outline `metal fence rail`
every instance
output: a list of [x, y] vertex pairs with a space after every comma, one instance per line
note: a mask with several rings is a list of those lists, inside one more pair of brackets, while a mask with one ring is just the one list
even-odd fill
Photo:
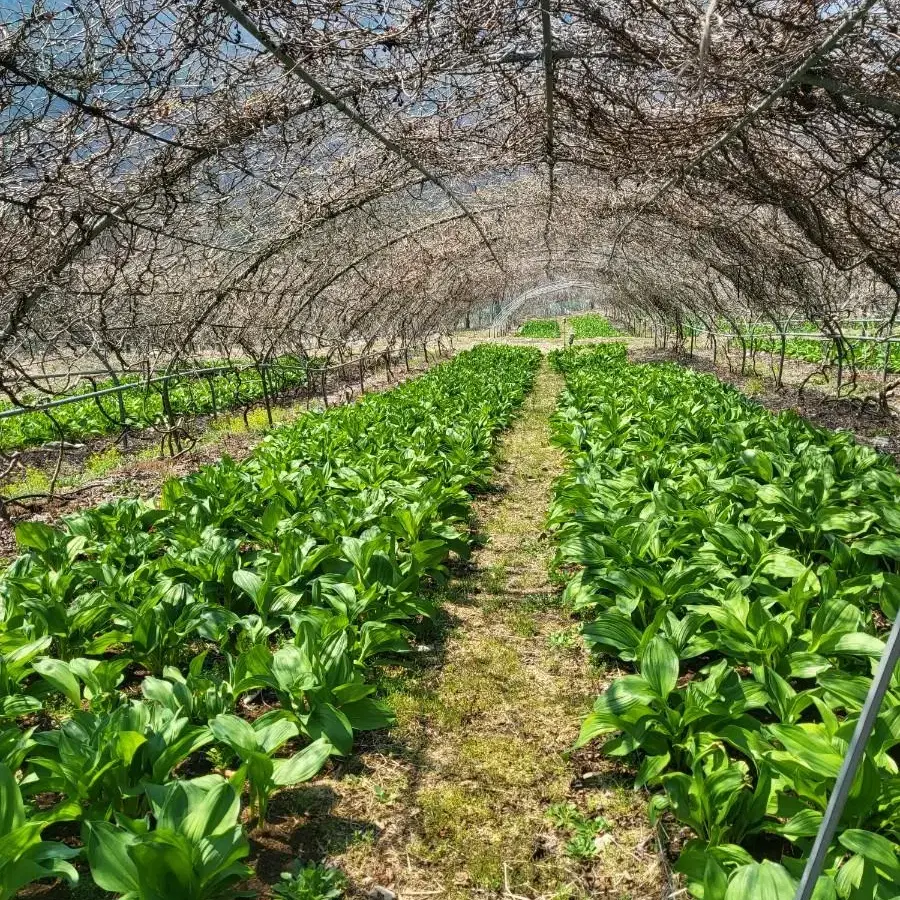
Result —
[[238, 373], [252, 369], [256, 370], [277, 368], [281, 370], [303, 370], [310, 371], [308, 367], [281, 365], [274, 363], [263, 363], [258, 366], [250, 365], [240, 367], [228, 366], [190, 370], [184, 370], [149, 379], [144, 379], [90, 392], [69, 395], [55, 400], [37, 403], [33, 405], [14, 407], [0, 412], [0, 420], [32, 413], [38, 413], [74, 403], [110, 395], [120, 394], [127, 391], [145, 388], [154, 384], [164, 383], [181, 378], [197, 376], [204, 377], [226, 373]]
[[[180, 370], [152, 378], [146, 378], [88, 392], [73, 394], [52, 400], [38, 402], [32, 405], [15, 406], [5, 410], [0, 410], [0, 420], [12, 418], [23, 415], [44, 412], [74, 403], [88, 401], [106, 396], [116, 395], [133, 390], [146, 389], [149, 385], [164, 384], [177, 379], [193, 377], [202, 378], [223, 374], [238, 374], [248, 371], [303, 371], [309, 376], [307, 384], [314, 378], [326, 378], [328, 373], [339, 371], [352, 367], [363, 367], [368, 360], [383, 360], [390, 367], [391, 357], [403, 356], [408, 359], [409, 351], [419, 346], [408, 344], [397, 348], [390, 348], [356, 356], [346, 361], [324, 365], [307, 364], [303, 366], [275, 361], [256, 364], [216, 366], [185, 370]], [[420, 344], [427, 360], [429, 339], [437, 342], [439, 350], [443, 349], [441, 335], [430, 335]], [[121, 371], [116, 373], [104, 372], [105, 376], [135, 375], [134, 371]]]

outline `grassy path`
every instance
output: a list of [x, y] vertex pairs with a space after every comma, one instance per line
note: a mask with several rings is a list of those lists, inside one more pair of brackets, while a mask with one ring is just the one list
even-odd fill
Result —
[[521, 417], [503, 439], [494, 491], [476, 502], [476, 518], [484, 543], [445, 589], [443, 621], [437, 623], [413, 666], [384, 673], [384, 687], [398, 713], [397, 727], [376, 737], [335, 776], [285, 796], [282, 825], [271, 833], [269, 850], [284, 856], [301, 849], [339, 864], [351, 877], [356, 897], [408, 898], [539, 897], [559, 900], [592, 897], [638, 900], [661, 897], [661, 881], [644, 798], [631, 792], [629, 777], [594, 755], [564, 756], [604, 678], [593, 670], [547, 576], [552, 547], [543, 532], [552, 481], [562, 466], [560, 453], [549, 444], [548, 421], [562, 382], [545, 364]]

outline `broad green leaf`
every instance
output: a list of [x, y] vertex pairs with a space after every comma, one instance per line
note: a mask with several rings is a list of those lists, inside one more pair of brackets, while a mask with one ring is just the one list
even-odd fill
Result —
[[658, 698], [658, 691], [647, 679], [640, 675], [627, 675], [616, 679], [608, 686], [605, 693], [600, 696], [610, 711], [617, 715], [624, 716], [636, 708], [642, 708], [656, 702]]
[[325, 738], [321, 738], [287, 759], [278, 759], [274, 761], [273, 780], [276, 785], [285, 786], [296, 784], [310, 780], [320, 771], [333, 751], [331, 744]]
[[140, 747], [146, 743], [147, 739], [144, 735], [138, 732], [130, 731], [121, 731], [116, 734], [115, 738], [121, 760], [128, 765]]
[[43, 709], [41, 701], [28, 695], [19, 694], [5, 696], [0, 698], [0, 719], [5, 718], [17, 718]]
[[831, 652], [838, 654], [845, 654], [869, 656], [875, 659], [880, 659], [884, 651], [885, 645], [883, 641], [871, 635], [861, 632], [840, 635], [831, 648]]
[[713, 854], [706, 854], [703, 878], [703, 891], [701, 900], [724, 900], [727, 892], [728, 876], [720, 863]]
[[900, 538], [875, 537], [854, 541], [852, 545], [853, 550], [871, 556], [884, 556], [894, 560], [900, 560]]
[[766, 726], [771, 736], [782, 743], [787, 751], [795, 756], [797, 760], [810, 770], [826, 777], [836, 777], [844, 757], [835, 750], [823, 729], [815, 725], [775, 725]]
[[25, 814], [20, 789], [12, 772], [0, 761], [0, 838], [13, 832], [25, 823]]
[[888, 877], [893, 879], [894, 883], [900, 885], [900, 847], [881, 835], [868, 831], [856, 829], [848, 829], [839, 835], [839, 842], [849, 850], [860, 855], [874, 863]]
[[730, 878], [724, 900], [793, 900], [797, 887], [796, 882], [783, 867], [767, 860], [755, 863], [738, 868]]
[[199, 889], [198, 866], [194, 864], [191, 841], [178, 833], [160, 830], [151, 832], [135, 844], [131, 852], [141, 875], [141, 900], [164, 900], [180, 894], [188, 898], [200, 898], [204, 896]]
[[253, 729], [256, 735], [262, 753], [270, 754], [299, 733], [299, 729], [294, 721], [285, 717], [276, 718], [270, 721], [264, 716], [254, 722]]
[[16, 526], [15, 531], [16, 540], [19, 546], [24, 549], [33, 549], [41, 552], [45, 551], [55, 543], [60, 533], [50, 526], [39, 522], [25, 522]]
[[641, 674], [660, 699], [665, 699], [674, 690], [678, 680], [679, 670], [679, 663], [677, 655], [672, 647], [664, 638], [657, 636], [649, 644], [644, 654], [641, 664]]
[[359, 700], [342, 704], [340, 709], [349, 722], [354, 731], [368, 731], [386, 728], [393, 724], [395, 720], [395, 716], [391, 708], [386, 704], [370, 698], [364, 698]]
[[305, 724], [306, 732], [314, 742], [321, 738], [325, 738], [339, 754], [349, 753], [352, 746], [353, 735], [351, 726], [345, 715], [330, 704], [323, 703], [315, 706], [313, 710], [309, 715]]
[[797, 579], [803, 577], [807, 571], [807, 567], [794, 557], [782, 552], [769, 552], [764, 558], [760, 569], [762, 573], [784, 578]]
[[651, 784], [665, 771], [669, 764], [671, 758], [669, 753], [665, 753], [657, 756], [648, 756], [643, 760], [635, 780], [635, 787], [638, 788]]
[[244, 720], [236, 716], [228, 714], [220, 714], [210, 721], [210, 728], [216, 740], [231, 747], [241, 755], [252, 752], [258, 749], [259, 743], [258, 737], [251, 725]]
[[771, 458], [763, 451], [755, 449], [747, 449], [741, 452], [741, 460], [755, 475], [765, 482], [771, 482], [774, 472]]
[[819, 526], [823, 531], [833, 531], [848, 534], [858, 533], [869, 527], [878, 518], [872, 511], [854, 510], [852, 511], [840, 512], [829, 515], [820, 521]]
[[257, 574], [245, 569], [238, 569], [232, 573], [232, 579], [236, 585], [244, 591], [252, 600], [256, 601], [263, 587], [264, 582]]
[[582, 627], [582, 632], [588, 645], [598, 644], [604, 647], [612, 647], [619, 651], [625, 651], [633, 655], [641, 640], [641, 633], [634, 627], [629, 618], [616, 611], [598, 613], [593, 620]]
[[821, 812], [814, 810], [808, 809], [800, 812], [788, 819], [783, 825], [771, 826], [767, 829], [784, 836], [793, 841], [808, 837], [815, 837], [821, 825], [823, 816]]
[[62, 694], [71, 702], [77, 706], [81, 704], [81, 694], [78, 682], [67, 664], [61, 660], [49, 658], [44, 658], [35, 661], [33, 665], [35, 671], [53, 687]]
[[194, 842], [209, 836], [227, 832], [237, 823], [240, 809], [240, 799], [234, 787], [228, 781], [222, 781], [205, 791], [192, 791], [189, 782], [180, 786], [188, 792], [189, 801], [188, 805], [189, 811], [182, 821], [175, 823], [178, 832]]
[[137, 841], [137, 837], [107, 822], [97, 821], [85, 822], [82, 828], [82, 836], [93, 880], [104, 890], [121, 894], [139, 893], [141, 881], [140, 871], [128, 852]]

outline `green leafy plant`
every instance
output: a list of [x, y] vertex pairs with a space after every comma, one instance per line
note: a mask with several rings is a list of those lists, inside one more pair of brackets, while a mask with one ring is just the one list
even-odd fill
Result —
[[73, 818], [72, 804], [63, 804], [44, 814], [27, 815], [19, 787], [11, 770], [0, 761], [0, 900], [11, 900], [21, 888], [35, 881], [50, 878], [61, 878], [73, 884], [78, 881], [78, 873], [68, 860], [78, 856], [79, 851], [60, 843], [41, 840], [41, 832], [52, 823]]
[[35, 660], [41, 656], [50, 645], [51, 639], [47, 637], [30, 640], [25, 634], [12, 632], [0, 635], [0, 720], [18, 717], [41, 709], [41, 701], [24, 690], [24, 684], [33, 673]]
[[249, 854], [249, 845], [239, 821], [240, 805], [238, 793], [230, 783], [213, 776], [187, 781], [177, 781], [161, 786], [148, 786], [147, 791], [152, 812], [152, 827], [145, 821], [125, 821], [123, 825], [93, 820], [85, 823], [82, 836], [92, 876], [97, 885], [125, 900], [170, 900], [173, 896], [190, 900], [223, 900], [230, 897], [252, 895], [245, 892], [234, 892], [235, 885], [252, 874], [252, 870], [239, 861]]
[[244, 670], [240, 659], [226, 654], [222, 665], [215, 671], [203, 670], [209, 653], [205, 650], [192, 659], [185, 674], [175, 667], [164, 667], [161, 678], [149, 676], [141, 681], [141, 691], [146, 699], [159, 704], [174, 713], [188, 718], [193, 722], [200, 724], [205, 723], [220, 714], [233, 712], [238, 697], [236, 687]]
[[295, 866], [293, 870], [281, 873], [280, 881], [273, 886], [273, 893], [284, 900], [338, 900], [343, 897], [347, 884], [347, 878], [340, 869], [315, 863]]
[[[554, 439], [569, 455], [569, 468], [557, 482], [549, 522], [559, 546], [555, 566], [569, 575], [564, 596], [583, 620], [584, 640], [598, 653], [613, 655], [636, 669], [610, 683], [583, 724], [578, 744], [602, 739], [604, 753], [633, 760], [638, 770], [635, 784], [652, 788], [651, 816], [674, 820], [693, 832], [677, 864], [696, 897], [790, 896], [825, 808], [870, 681], [873, 663], [882, 655], [884, 622], [898, 611], [896, 560], [900, 558], [900, 477], [876, 455], [844, 434], [821, 431], [789, 413], [774, 417], [715, 379], [671, 365], [630, 366], [620, 346], [555, 352], [551, 362], [565, 375], [566, 387], [553, 420]], [[886, 886], [896, 829], [899, 681], [890, 690], [852, 790], [821, 888], [822, 896], [861, 900], [894, 896]], [[858, 841], [869, 856], [842, 843], [842, 835], [858, 830], [878, 837]]]
[[599, 851], [597, 839], [601, 834], [608, 833], [611, 829], [610, 824], [601, 816], [589, 816], [583, 813], [572, 803], [565, 802], [551, 805], [547, 811], [547, 816], [554, 826], [568, 833], [569, 837], [565, 845], [566, 853], [576, 859], [593, 859]]
[[127, 658], [102, 660], [86, 658], [78, 658], [66, 661], [43, 657], [34, 663], [34, 671], [51, 687], [67, 698], [76, 708], [80, 708], [84, 700], [92, 712], [107, 712], [119, 705], [123, 697], [117, 690], [123, 679], [123, 672], [132, 662]]
[[[254, 368], [244, 368], [241, 372], [187, 375], [168, 382], [168, 402], [173, 415], [198, 414], [250, 402], [264, 396], [260, 373]], [[54, 410], [54, 419], [67, 439], [81, 439], [115, 432], [122, 425], [117, 396], [106, 396], [68, 403]], [[57, 427], [43, 412], [34, 411], [6, 420], [0, 438], [0, 449], [8, 450], [60, 439]], [[122, 392], [121, 397], [125, 410], [126, 424], [139, 427], [149, 426], [163, 419], [164, 410], [162, 390], [158, 384], [143, 388], [133, 388]], [[269, 391], [276, 385], [282, 390], [307, 382], [307, 365], [297, 357], [286, 355], [273, 361], [267, 375]], [[126, 375], [87, 383], [66, 396], [76, 396], [114, 387], [120, 384], [138, 384], [139, 377]], [[90, 462], [96, 474], [102, 474], [114, 456], [109, 450], [100, 460], [95, 456]], [[207, 361], [192, 368], [212, 368], [224, 362]], [[11, 404], [0, 401], [0, 409], [10, 408]], [[33, 398], [38, 406], [41, 398]]]
[[556, 339], [560, 338], [560, 327], [558, 322], [554, 319], [533, 319], [524, 323], [518, 331], [518, 335], [522, 337], [544, 339]]
[[276, 789], [307, 781], [317, 774], [334, 749], [326, 739], [321, 738], [287, 758], [274, 758], [274, 753], [299, 733], [298, 726], [276, 710], [255, 720], [252, 725], [233, 715], [219, 714], [210, 723], [210, 728], [217, 741], [229, 747], [241, 760], [241, 766], [231, 780], [237, 786], [246, 781], [249, 788], [251, 813], [259, 823], [265, 819], [269, 798]]
[[570, 318], [569, 323], [572, 333], [576, 339], [580, 339], [600, 337], [616, 337], [621, 336], [621, 332], [616, 329], [602, 316], [595, 314], [586, 314]]
[[107, 819], [115, 812], [134, 817], [142, 814], [145, 808], [144, 796], [146, 785], [164, 783], [178, 765], [214, 739], [208, 728], [192, 725], [187, 719], [155, 705], [134, 701], [107, 713], [76, 712], [57, 729], [39, 732], [34, 737], [36, 748], [28, 755], [28, 774], [22, 783], [31, 795], [47, 792], [58, 793], [78, 803], [85, 819]]
[[[167, 482], [157, 503], [122, 499], [65, 517], [55, 527], [30, 521], [16, 529], [21, 554], [0, 576], [0, 710], [11, 726], [0, 731], [0, 759], [20, 775], [24, 796], [57, 795], [84, 824], [100, 886], [130, 897], [183, 896], [182, 880], [194, 896], [223, 896], [233, 889], [230, 860], [243, 839], [205, 831], [175, 840], [177, 816], [163, 813], [159, 792], [199, 765], [234, 766], [232, 792], [247, 784], [255, 818], [262, 818], [272, 791], [314, 776], [330, 753], [350, 753], [356, 732], [387, 727], [393, 719], [369, 676], [375, 658], [407, 653], [412, 624], [435, 611], [423, 588], [448, 577], [448, 557], [468, 554], [470, 492], [488, 481], [496, 433], [513, 419], [533, 381], [540, 354], [534, 349], [484, 346], [464, 353], [391, 391], [300, 418], [270, 432], [241, 464], [225, 458], [186, 477]], [[178, 804], [192, 809], [201, 801], [194, 795], [219, 783], [194, 780]], [[135, 885], [134, 868], [154, 867], [154, 879]], [[55, 719], [23, 720], [44, 706]]]

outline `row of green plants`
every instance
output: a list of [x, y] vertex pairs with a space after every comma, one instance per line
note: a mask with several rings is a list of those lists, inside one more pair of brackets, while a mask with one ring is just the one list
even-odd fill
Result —
[[544, 339], [559, 339], [561, 335], [560, 328], [558, 321], [554, 319], [533, 319], [524, 323], [519, 330], [518, 335], [522, 337]]
[[[843, 349], [845, 366], [868, 370], [883, 370], [885, 363], [885, 345], [866, 340], [853, 340], [859, 333], [858, 329], [846, 331]], [[800, 360], [816, 365], [837, 363], [837, 348], [834, 341], [795, 336], [785, 339], [785, 357]], [[776, 329], [770, 324], [758, 324], [744, 328], [743, 335], [748, 351], [769, 353], [777, 355], [781, 353], [781, 340], [777, 337], [769, 337]], [[900, 372], [900, 345], [891, 344], [888, 354], [888, 372]], [[815, 335], [821, 330], [811, 322], [786, 325], [786, 330], [794, 334], [806, 332]], [[726, 322], [720, 321], [717, 326], [722, 331], [731, 332], [731, 326]]]
[[[833, 341], [811, 339], [794, 337], [785, 341], [785, 356], [815, 364], [837, 364], [837, 348]], [[845, 367], [870, 370], [882, 370], [885, 363], [885, 346], [871, 341], [854, 340], [851, 336], [845, 342], [843, 363]], [[776, 354], [780, 353], [780, 339], [755, 339], [754, 344], [756, 349]], [[888, 356], [888, 372], [900, 372], [900, 345], [891, 343]]]
[[[134, 387], [123, 392], [66, 404], [45, 412], [36, 410], [0, 421], [0, 450], [7, 451], [59, 440], [81, 440], [114, 432], [124, 427], [143, 428], [166, 422], [162, 382], [142, 387]], [[189, 375], [165, 382], [172, 416], [197, 415], [230, 408], [257, 400], [264, 396], [262, 377], [258, 369], [236, 367], [234, 371], [208, 375]], [[273, 394], [306, 383], [308, 362], [288, 354], [278, 358], [265, 368], [267, 392]], [[71, 394], [78, 395], [115, 387], [112, 378], [79, 387]], [[141, 384], [137, 376], [121, 376], [118, 383]], [[119, 406], [119, 395], [125, 410], [124, 423]]]
[[[272, 793], [312, 778], [332, 756], [350, 753], [357, 732], [389, 726], [393, 716], [370, 678], [373, 659], [405, 654], [416, 623], [434, 613], [425, 588], [445, 578], [449, 553], [467, 556], [470, 491], [486, 484], [495, 434], [510, 422], [532, 383], [541, 354], [531, 349], [482, 345], [387, 393], [302, 418], [269, 434], [246, 462], [219, 461], [184, 479], [168, 481], [157, 504], [122, 499], [64, 518], [57, 528], [34, 522], [17, 526], [21, 554], [0, 578], [0, 900], [35, 880], [56, 877], [77, 879], [76, 856], [98, 887], [123, 898], [201, 900], [230, 897], [248, 878], [248, 829], [265, 820]], [[300, 897], [289, 878], [278, 890]]]
[[623, 334], [610, 324], [605, 317], [595, 314], [586, 314], [569, 319], [571, 332], [575, 339], [603, 337], [618, 337]]
[[[790, 412], [774, 416], [714, 378], [672, 365], [629, 365], [621, 345], [552, 355], [567, 384], [553, 421], [554, 440], [568, 453], [568, 469], [556, 484], [550, 519], [558, 544], [558, 566], [568, 579], [564, 595], [583, 620], [583, 638], [600, 656], [618, 659], [632, 671], [611, 681], [584, 722], [578, 744], [601, 741], [604, 753], [637, 766], [636, 787], [650, 789], [652, 821], [691, 831], [676, 863], [691, 896], [708, 900], [791, 900], [882, 652], [884, 632], [900, 606], [900, 477], [887, 459], [856, 443], [849, 434], [820, 430]], [[891, 900], [900, 886], [900, 676], [895, 674], [814, 896], [819, 900]]]
[[[790, 359], [797, 359], [817, 365], [837, 363], [837, 348], [834, 341], [818, 340], [812, 338], [790, 337], [784, 343], [784, 355]], [[869, 341], [861, 341], [848, 337], [844, 343], [844, 365], [848, 367], [853, 366], [859, 369], [875, 369], [880, 370], [884, 368], [884, 345]], [[755, 352], [760, 351], [777, 354], [781, 354], [781, 340], [778, 338], [748, 337], [748, 350], [751, 346]], [[891, 344], [888, 356], [888, 372], [900, 372], [900, 345]]]

